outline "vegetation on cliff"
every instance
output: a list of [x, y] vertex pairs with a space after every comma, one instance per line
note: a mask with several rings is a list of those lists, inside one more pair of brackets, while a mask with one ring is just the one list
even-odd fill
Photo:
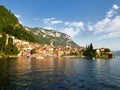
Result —
[[[0, 56], [11, 55], [17, 55], [19, 53], [17, 48], [14, 44], [13, 46], [13, 40], [10, 36], [8, 39], [8, 42], [6, 41], [7, 39], [6, 33], [2, 32], [1, 36], [2, 34], [2, 37], [0, 37]], [[7, 42], [7, 43], [6, 44], [6, 42]]]
[[12, 36], [14, 36], [19, 39], [24, 40], [31, 42], [37, 42], [37, 41], [34, 34], [31, 33], [25, 30], [23, 26], [21, 25], [16, 17], [12, 12], [11, 14], [11, 11], [6, 9], [4, 6], [0, 6], [0, 33], [2, 33], [3, 32]]

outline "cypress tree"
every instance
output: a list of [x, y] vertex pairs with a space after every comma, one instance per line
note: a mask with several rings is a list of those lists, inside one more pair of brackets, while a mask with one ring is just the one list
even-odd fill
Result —
[[88, 58], [92, 58], [95, 57], [95, 54], [92, 43], [90, 45], [86, 46], [86, 51], [82, 54]]

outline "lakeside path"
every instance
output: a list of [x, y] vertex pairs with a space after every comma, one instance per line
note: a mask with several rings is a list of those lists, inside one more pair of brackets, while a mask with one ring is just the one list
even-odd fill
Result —
[[0, 56], [0, 60], [2, 58], [16, 58], [21, 56], [13, 55], [9, 55], [11, 56]]

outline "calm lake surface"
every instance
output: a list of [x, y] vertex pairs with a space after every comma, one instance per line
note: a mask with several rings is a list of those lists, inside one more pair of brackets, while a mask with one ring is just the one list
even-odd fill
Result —
[[120, 90], [120, 57], [117, 56], [115, 59], [103, 60], [105, 59], [99, 60], [101, 59], [96, 60], [92, 60], [79, 58], [63, 58], [59, 57], [55, 58], [47, 58], [43, 60], [33, 59], [18, 58], [10, 59], [0, 59], [0, 90]]

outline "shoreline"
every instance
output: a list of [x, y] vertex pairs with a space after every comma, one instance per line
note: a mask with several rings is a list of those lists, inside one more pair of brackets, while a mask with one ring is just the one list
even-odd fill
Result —
[[[83, 58], [90, 59], [84, 56], [52, 56], [52, 58], [57, 57], [61, 57], [74, 58]], [[4, 56], [0, 56], [0, 59], [5, 58], [16, 58], [21, 57], [23, 56], [13, 55], [6, 55]], [[95, 56], [95, 59], [102, 59], [100, 60], [105, 59], [112, 59], [110, 58], [99, 58], [101, 57], [97, 58]], [[112, 58], [116, 58], [114, 57], [116, 56], [112, 57]], [[43, 58], [47, 58], [49, 57], [45, 57]], [[29, 56], [28, 58], [30, 58]]]
[[16, 58], [20, 56], [14, 55], [6, 55], [4, 56], [0, 56], [0, 60], [2, 58]]

